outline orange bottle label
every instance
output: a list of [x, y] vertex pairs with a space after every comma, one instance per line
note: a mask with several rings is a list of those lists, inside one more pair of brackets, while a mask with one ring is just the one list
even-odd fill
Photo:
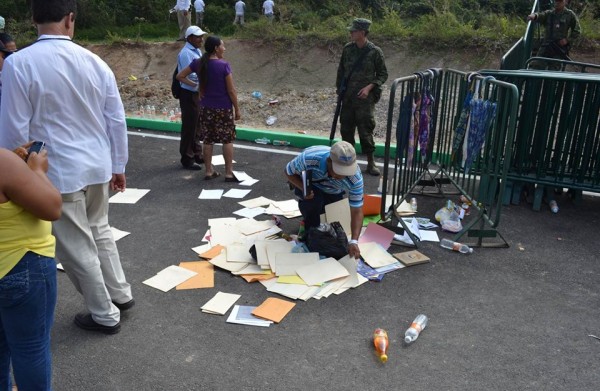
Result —
[[422, 330], [422, 328], [420, 324], [415, 322], [413, 322], [410, 327], [415, 329], [419, 334]]

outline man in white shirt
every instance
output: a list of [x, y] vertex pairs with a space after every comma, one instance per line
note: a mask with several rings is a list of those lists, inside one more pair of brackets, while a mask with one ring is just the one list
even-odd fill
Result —
[[38, 30], [38, 41], [8, 57], [3, 70], [3, 92], [11, 99], [3, 99], [0, 108], [0, 146], [13, 150], [31, 140], [45, 141], [48, 154], [49, 166], [48, 177], [63, 196], [62, 218], [53, 223], [53, 233], [57, 239], [56, 255], [76, 288], [83, 296], [87, 312], [75, 315], [75, 324], [81, 328], [111, 334], [120, 332], [120, 312], [134, 306], [131, 288], [124, 275], [116, 245], [108, 221], [108, 202], [109, 190], [124, 191], [126, 186], [125, 167], [128, 160], [128, 143], [124, 109], [113, 73], [106, 63], [93, 53], [72, 42], [76, 11], [76, 0], [31, 0], [32, 16]]
[[[200, 138], [197, 132], [198, 108], [197, 104], [198, 100], [198, 90], [184, 83], [180, 83], [181, 87], [179, 98], [181, 113], [181, 125], [180, 146], [181, 164], [185, 169], [194, 170], [200, 170], [202, 161], [202, 148]], [[178, 72], [189, 66], [193, 60], [201, 57], [200, 47], [202, 46], [203, 36], [207, 33], [197, 26], [190, 26], [185, 33], [186, 43], [178, 55]], [[186, 77], [198, 85], [199, 81], [196, 73], [192, 73]]]
[[272, 22], [274, 17], [274, 2], [271, 0], [265, 0], [263, 4], [264, 15], [268, 18], [269, 22]]
[[239, 24], [243, 26], [244, 24], [244, 17], [246, 4], [241, 0], [238, 0], [235, 4], [235, 18], [233, 24]]
[[177, 14], [178, 23], [180, 31], [179, 34], [178, 41], [185, 41], [185, 33], [187, 29], [191, 26], [191, 13], [190, 15], [191, 0], [177, 0], [176, 6], [174, 8]]
[[204, 13], [205, 4], [203, 0], [195, 0], [194, 5], [196, 16], [196, 25], [200, 27], [203, 27], [203, 23]]

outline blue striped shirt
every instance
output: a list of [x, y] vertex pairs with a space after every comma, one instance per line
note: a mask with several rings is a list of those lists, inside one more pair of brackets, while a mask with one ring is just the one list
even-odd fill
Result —
[[362, 174], [358, 166], [354, 175], [345, 177], [341, 179], [336, 179], [328, 176], [327, 165], [327, 159], [330, 155], [330, 147], [322, 146], [314, 146], [306, 149], [286, 165], [286, 173], [289, 175], [301, 175], [302, 171], [312, 171], [312, 185], [318, 188], [328, 194], [339, 194], [347, 191], [350, 207], [355, 208], [360, 208], [363, 204], [363, 179]]

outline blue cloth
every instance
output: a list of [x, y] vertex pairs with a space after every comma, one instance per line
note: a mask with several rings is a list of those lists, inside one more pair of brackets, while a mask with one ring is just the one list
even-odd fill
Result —
[[11, 359], [16, 383], [21, 390], [51, 390], [51, 366], [50, 333], [53, 322], [57, 295], [56, 263], [53, 258], [44, 257], [29, 251], [14, 268], [4, 277], [0, 281], [0, 390], [10, 390], [10, 375], [9, 371]]
[[327, 194], [343, 194], [347, 190], [350, 207], [355, 208], [360, 208], [363, 204], [363, 177], [358, 166], [354, 175], [345, 177], [341, 179], [337, 179], [329, 177], [327, 167], [327, 160], [330, 154], [330, 147], [324, 146], [314, 146], [306, 149], [286, 165], [286, 173], [289, 175], [301, 175], [302, 171], [306, 171], [310, 170], [312, 175], [312, 186]]
[[[200, 58], [202, 54], [201, 55], [200, 49], [195, 48], [191, 43], [187, 42], [186, 43], [178, 55], [178, 72], [189, 66], [193, 60]], [[197, 74], [194, 72], [187, 76], [188, 79], [193, 82], [198, 83], [199, 80]], [[188, 85], [180, 82], [181, 88], [191, 91], [196, 92], [195, 88]]]

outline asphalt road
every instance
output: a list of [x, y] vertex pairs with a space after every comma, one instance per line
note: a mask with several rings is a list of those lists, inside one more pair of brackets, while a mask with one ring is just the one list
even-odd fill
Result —
[[[390, 273], [380, 282], [370, 282], [340, 295], [318, 300], [300, 301], [282, 322], [267, 328], [228, 324], [223, 316], [203, 314], [199, 308], [219, 291], [242, 295], [237, 304], [257, 305], [272, 295], [257, 283], [249, 284], [225, 271], [215, 270], [215, 288], [208, 289], [162, 292], [141, 283], [167, 266], [197, 259], [191, 248], [200, 244], [209, 218], [233, 216], [231, 212], [240, 208], [236, 199], [198, 200], [202, 188], [237, 188], [235, 184], [203, 180], [204, 171], [192, 172], [179, 168], [178, 141], [173, 134], [147, 133], [131, 130], [128, 187], [152, 190], [135, 205], [111, 204], [110, 225], [132, 233], [118, 242], [122, 263], [138, 304], [122, 316], [122, 332], [112, 336], [80, 330], [72, 322], [76, 313], [83, 310], [83, 301], [63, 272], [59, 276], [59, 295], [52, 337], [54, 390], [480, 390], [597, 390], [600, 383], [600, 341], [587, 335], [600, 335], [599, 260], [600, 198], [585, 196], [578, 206], [565, 196], [558, 198], [561, 211], [553, 216], [545, 205], [539, 213], [526, 204], [504, 207], [499, 230], [511, 246], [505, 249], [476, 249], [471, 256], [446, 251], [434, 243], [423, 243], [419, 250], [431, 258], [431, 262]], [[235, 168], [260, 180], [245, 199], [263, 195], [277, 201], [292, 198], [283, 178], [283, 166], [298, 150], [286, 147], [259, 149], [256, 144], [238, 142], [234, 152]], [[382, 365], [373, 353], [372, 334], [377, 326], [386, 329], [390, 338], [389, 361]], [[429, 325], [415, 343], [403, 346], [404, 331], [420, 312], [429, 315]], [[419, 209], [433, 213], [443, 200], [419, 196]], [[299, 220], [284, 220], [284, 230], [295, 234]], [[377, 178], [366, 177], [367, 192], [376, 192]]]

